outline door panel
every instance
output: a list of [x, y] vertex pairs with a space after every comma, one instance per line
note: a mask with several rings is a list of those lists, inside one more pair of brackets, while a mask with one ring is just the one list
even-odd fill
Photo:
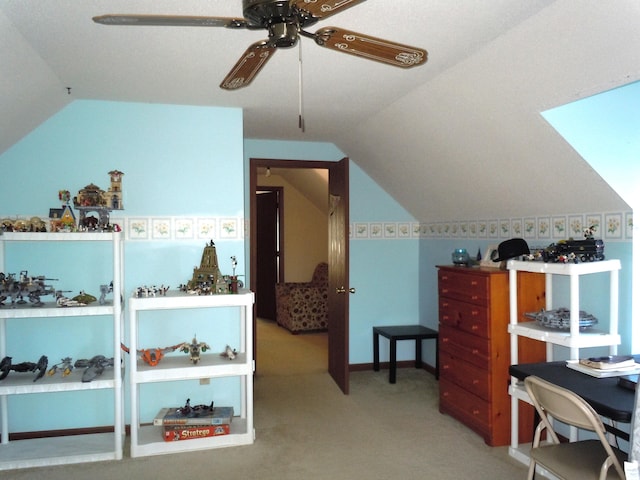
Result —
[[257, 265], [257, 284], [255, 292], [256, 296], [256, 311], [258, 317], [272, 320], [276, 320], [275, 285], [278, 280], [278, 213], [279, 191], [264, 191], [256, 194], [257, 220], [256, 232], [257, 248], [257, 257], [259, 261]]
[[329, 168], [329, 252], [328, 256], [329, 270], [329, 333], [328, 337], [329, 349], [328, 355], [329, 361], [329, 373], [344, 393], [349, 394], [349, 281], [348, 260], [349, 256], [348, 229], [348, 207], [349, 203], [348, 190], [348, 159], [346, 158], [339, 162], [331, 164]]

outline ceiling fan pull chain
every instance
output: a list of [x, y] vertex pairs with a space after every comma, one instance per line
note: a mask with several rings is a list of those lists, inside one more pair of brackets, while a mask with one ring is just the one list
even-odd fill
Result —
[[298, 42], [299, 48], [299, 127], [302, 132], [305, 132], [304, 116], [303, 109], [303, 81], [302, 58], [302, 42]]

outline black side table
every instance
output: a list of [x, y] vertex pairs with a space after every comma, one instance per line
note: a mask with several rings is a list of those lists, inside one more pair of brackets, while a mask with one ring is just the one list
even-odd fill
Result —
[[415, 340], [415, 350], [416, 354], [415, 367], [420, 369], [422, 358], [422, 340], [427, 339], [436, 339], [436, 356], [435, 376], [437, 380], [439, 376], [438, 345], [438, 331], [419, 325], [405, 325], [403, 326], [385, 326], [373, 327], [373, 354], [374, 358], [373, 365], [374, 371], [379, 371], [380, 367], [379, 354], [379, 337], [382, 336], [388, 338], [390, 342], [390, 356], [389, 383], [396, 383], [396, 342], [400, 340]]

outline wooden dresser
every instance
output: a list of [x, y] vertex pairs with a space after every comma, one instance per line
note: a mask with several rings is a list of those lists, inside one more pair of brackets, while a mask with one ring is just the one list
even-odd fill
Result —
[[[509, 287], [508, 272], [497, 268], [438, 266], [439, 320], [440, 411], [454, 417], [482, 436], [487, 444], [493, 446], [509, 445], [510, 441], [510, 398], [508, 391], [510, 377], [508, 371], [510, 360], [510, 340], [508, 332], [509, 314]], [[544, 277], [520, 272], [518, 279], [518, 314], [521, 319], [524, 312], [537, 310], [544, 307]], [[544, 361], [546, 352], [543, 342], [521, 339], [519, 363]], [[520, 421], [519, 432], [521, 442], [531, 441], [533, 431], [533, 410], [530, 405], [523, 405], [520, 409]]]

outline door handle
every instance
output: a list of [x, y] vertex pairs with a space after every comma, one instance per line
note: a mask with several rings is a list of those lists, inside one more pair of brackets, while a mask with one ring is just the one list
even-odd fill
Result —
[[[344, 286], [336, 288], [336, 292], [337, 294], [341, 294], [346, 293], [346, 290]], [[356, 289], [354, 288], [349, 288], [348, 292], [354, 294], [356, 291]]]

